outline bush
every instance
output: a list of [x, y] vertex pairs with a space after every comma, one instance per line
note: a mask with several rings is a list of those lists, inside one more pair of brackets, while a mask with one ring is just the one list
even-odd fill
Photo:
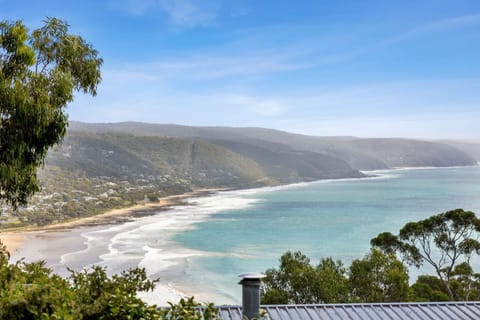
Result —
[[169, 309], [159, 309], [154, 305], [148, 305], [136, 296], [137, 292], [153, 290], [156, 282], [148, 279], [145, 270], [140, 268], [131, 269], [110, 277], [106, 273], [106, 269], [98, 266], [79, 272], [72, 271], [68, 280], [52, 273], [51, 269], [45, 267], [45, 262], [26, 263], [22, 260], [10, 265], [8, 261], [9, 255], [0, 240], [0, 319], [9, 319], [13, 320], [26, 319], [105, 320], [130, 320], [141, 319], [145, 320], [164, 319], [199, 319], [212, 320], [217, 319], [217, 311], [211, 303], [202, 307], [191, 298], [187, 300], [181, 299], [178, 305], [172, 303]]

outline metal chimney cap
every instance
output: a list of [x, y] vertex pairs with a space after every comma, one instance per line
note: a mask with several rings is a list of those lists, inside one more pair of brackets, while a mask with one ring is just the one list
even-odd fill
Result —
[[266, 277], [266, 275], [259, 273], [252, 272], [250, 273], [240, 274], [239, 276], [240, 278], [248, 280], [249, 279], [262, 279]]

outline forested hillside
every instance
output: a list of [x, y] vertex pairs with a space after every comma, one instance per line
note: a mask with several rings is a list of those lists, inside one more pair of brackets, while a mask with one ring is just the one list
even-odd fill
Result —
[[363, 139], [351, 137], [315, 137], [262, 128], [189, 127], [183, 126], [135, 123], [91, 124], [72, 122], [67, 136], [62, 144], [49, 152], [44, 168], [38, 172], [42, 188], [30, 201], [30, 205], [15, 212], [3, 204], [0, 224], [3, 228], [27, 225], [43, 225], [84, 216], [89, 216], [114, 208], [125, 207], [144, 202], [156, 201], [159, 197], [182, 193], [201, 188], [249, 188], [323, 179], [358, 178], [366, 176], [358, 170], [370, 170], [409, 166], [453, 166], [476, 165], [476, 148], [471, 156], [468, 152], [470, 145], [461, 144], [458, 149], [455, 144], [402, 139]]
[[81, 131], [97, 133], [106, 132], [128, 133], [143, 136], [163, 136], [189, 138], [195, 138], [213, 142], [222, 140], [222, 145], [229, 148], [228, 142], [249, 144], [268, 149], [272, 143], [285, 146], [298, 151], [308, 151], [330, 156], [348, 163], [352, 169], [365, 170], [372, 170], [396, 167], [440, 166], [455, 166], [476, 165], [477, 162], [475, 158], [478, 154], [479, 146], [474, 144], [468, 145], [395, 138], [386, 139], [382, 138], [330, 137], [323, 137], [295, 134], [277, 130], [261, 128], [200, 127], [194, 127], [175, 125], [149, 124], [132, 122], [105, 124], [91, 124], [72, 122], [71, 127]]
[[44, 169], [38, 172], [43, 190], [34, 196], [27, 208], [20, 208], [16, 213], [4, 205], [2, 217], [4, 227], [28, 225], [43, 225], [77, 217], [93, 215], [113, 208], [124, 207], [147, 201], [154, 201], [163, 196], [182, 193], [199, 188], [246, 188], [277, 184], [275, 180], [269, 178], [255, 161], [218, 146], [206, 142], [187, 139], [152, 137], [137, 137], [130, 135], [104, 134], [100, 135], [70, 132], [61, 146], [57, 147], [49, 153]]

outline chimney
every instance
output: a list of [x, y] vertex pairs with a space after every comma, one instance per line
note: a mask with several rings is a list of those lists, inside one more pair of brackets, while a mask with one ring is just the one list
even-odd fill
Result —
[[242, 285], [242, 310], [243, 316], [247, 319], [258, 319], [260, 311], [260, 293], [261, 279], [265, 277], [265, 275], [258, 273], [249, 273], [238, 276], [243, 279], [238, 283]]

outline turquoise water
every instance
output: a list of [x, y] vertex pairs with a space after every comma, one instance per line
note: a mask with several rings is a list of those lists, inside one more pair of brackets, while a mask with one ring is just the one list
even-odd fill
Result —
[[234, 297], [234, 276], [249, 271], [263, 271], [270, 267], [276, 267], [281, 254], [288, 250], [300, 250], [317, 262], [320, 257], [331, 256], [348, 264], [352, 259], [361, 257], [370, 250], [369, 240], [385, 230], [395, 233], [407, 222], [426, 218], [434, 214], [457, 208], [463, 208], [480, 214], [480, 167], [400, 170], [382, 172], [378, 179], [348, 180], [313, 183], [268, 191], [264, 190], [237, 195], [252, 201], [247, 207], [230, 210], [223, 210], [196, 224], [193, 229], [175, 235], [172, 239], [183, 247], [211, 254], [190, 258], [184, 275], [187, 282], [202, 284], [215, 283], [219, 295]]
[[[46, 259], [48, 265], [61, 275], [66, 273], [65, 266], [78, 270], [90, 265], [103, 265], [111, 275], [136, 266], [145, 268], [150, 278], [160, 278], [160, 287], [143, 299], [165, 305], [165, 291], [176, 289], [205, 301], [213, 301], [218, 304], [240, 303], [241, 295], [237, 275], [247, 272], [262, 272], [271, 267], [277, 267], [279, 257], [288, 250], [302, 250], [315, 263], [322, 257], [330, 256], [343, 261], [348, 266], [352, 259], [359, 258], [369, 252], [369, 240], [385, 230], [395, 233], [407, 222], [419, 220], [455, 208], [463, 208], [480, 214], [480, 167], [398, 170], [375, 172], [377, 178], [325, 181], [278, 187], [224, 192], [208, 197], [192, 199], [192, 205], [180, 206], [148, 216], [140, 217], [121, 224], [82, 228], [42, 234], [16, 254], [16, 258]], [[411, 279], [415, 280], [418, 270], [411, 270]], [[476, 260], [476, 269], [480, 271], [480, 261]]]

